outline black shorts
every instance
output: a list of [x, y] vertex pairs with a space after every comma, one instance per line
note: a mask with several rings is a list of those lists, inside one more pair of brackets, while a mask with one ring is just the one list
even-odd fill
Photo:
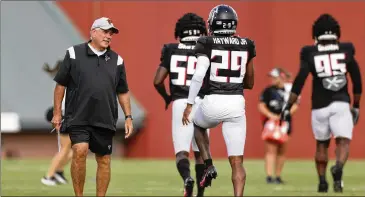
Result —
[[71, 141], [71, 146], [75, 145], [73, 144], [81, 143], [85, 142], [89, 144], [89, 149], [94, 153], [100, 155], [110, 155], [112, 152], [112, 146], [113, 138], [115, 134], [115, 131], [104, 128], [91, 126], [72, 126], [67, 128]]
[[61, 124], [61, 126], [59, 132], [61, 134], [68, 135], [69, 134], [69, 130], [66, 128], [65, 124]]

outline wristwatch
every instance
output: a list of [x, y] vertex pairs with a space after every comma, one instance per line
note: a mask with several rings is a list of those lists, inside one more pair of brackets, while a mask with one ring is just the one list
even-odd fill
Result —
[[133, 119], [132, 115], [126, 115], [125, 118], [125, 120], [129, 118], [132, 120], [133, 120]]

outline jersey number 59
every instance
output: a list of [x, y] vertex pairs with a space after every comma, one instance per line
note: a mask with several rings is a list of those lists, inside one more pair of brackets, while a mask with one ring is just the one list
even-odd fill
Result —
[[[173, 73], [177, 73], [178, 75], [176, 79], [172, 79], [171, 82], [174, 85], [176, 85], [183, 86], [181, 85], [190, 86], [191, 82], [192, 81], [187, 79], [187, 75], [193, 75], [195, 71], [197, 60], [198, 59], [194, 56], [174, 55], [171, 56], [170, 67], [170, 72]], [[186, 67], [181, 65], [186, 64]]]
[[[234, 83], [242, 83], [243, 81], [244, 76], [246, 72], [246, 66], [248, 59], [248, 52], [246, 51], [238, 51], [218, 50], [212, 50], [211, 57], [211, 65], [210, 80], [213, 81], [217, 82]], [[215, 62], [214, 60], [220, 56], [221, 58], [221, 62]]]

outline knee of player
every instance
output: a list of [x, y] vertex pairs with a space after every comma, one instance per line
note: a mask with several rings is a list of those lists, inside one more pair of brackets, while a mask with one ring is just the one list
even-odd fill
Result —
[[188, 159], [189, 157], [189, 153], [186, 151], [181, 151], [176, 154], [176, 158], [177, 162], [184, 159]]
[[241, 156], [229, 156], [229, 161], [232, 167], [239, 167], [243, 166], [243, 156], [239, 155]]
[[336, 137], [335, 141], [336, 139], [336, 145], [349, 145], [351, 140], [351, 139], [344, 137]]
[[328, 154], [324, 152], [321, 152], [317, 151], [316, 154], [315, 158], [316, 162], [320, 163], [324, 163], [328, 162]]

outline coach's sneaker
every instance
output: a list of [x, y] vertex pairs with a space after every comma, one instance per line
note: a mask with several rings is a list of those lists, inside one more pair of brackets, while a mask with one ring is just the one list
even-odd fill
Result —
[[326, 182], [322, 182], [324, 183], [319, 183], [318, 188], [317, 192], [318, 191], [320, 193], [327, 193], [328, 191], [328, 183]]
[[193, 191], [195, 180], [194, 182], [193, 178], [189, 177], [185, 180], [184, 185], [184, 197], [192, 197], [193, 195]]
[[214, 166], [209, 166], [205, 171], [204, 175], [201, 182], [200, 181], [200, 186], [202, 187], [206, 187], [211, 186], [211, 183], [212, 179], [216, 179], [217, 175], [217, 172]]
[[44, 185], [51, 186], [56, 186], [57, 184], [57, 179], [56, 181], [55, 177], [48, 177], [44, 176], [41, 180], [41, 181]]
[[66, 178], [64, 177], [64, 173], [62, 172], [56, 172], [54, 176], [58, 183], [65, 184], [69, 183], [68, 182]]

